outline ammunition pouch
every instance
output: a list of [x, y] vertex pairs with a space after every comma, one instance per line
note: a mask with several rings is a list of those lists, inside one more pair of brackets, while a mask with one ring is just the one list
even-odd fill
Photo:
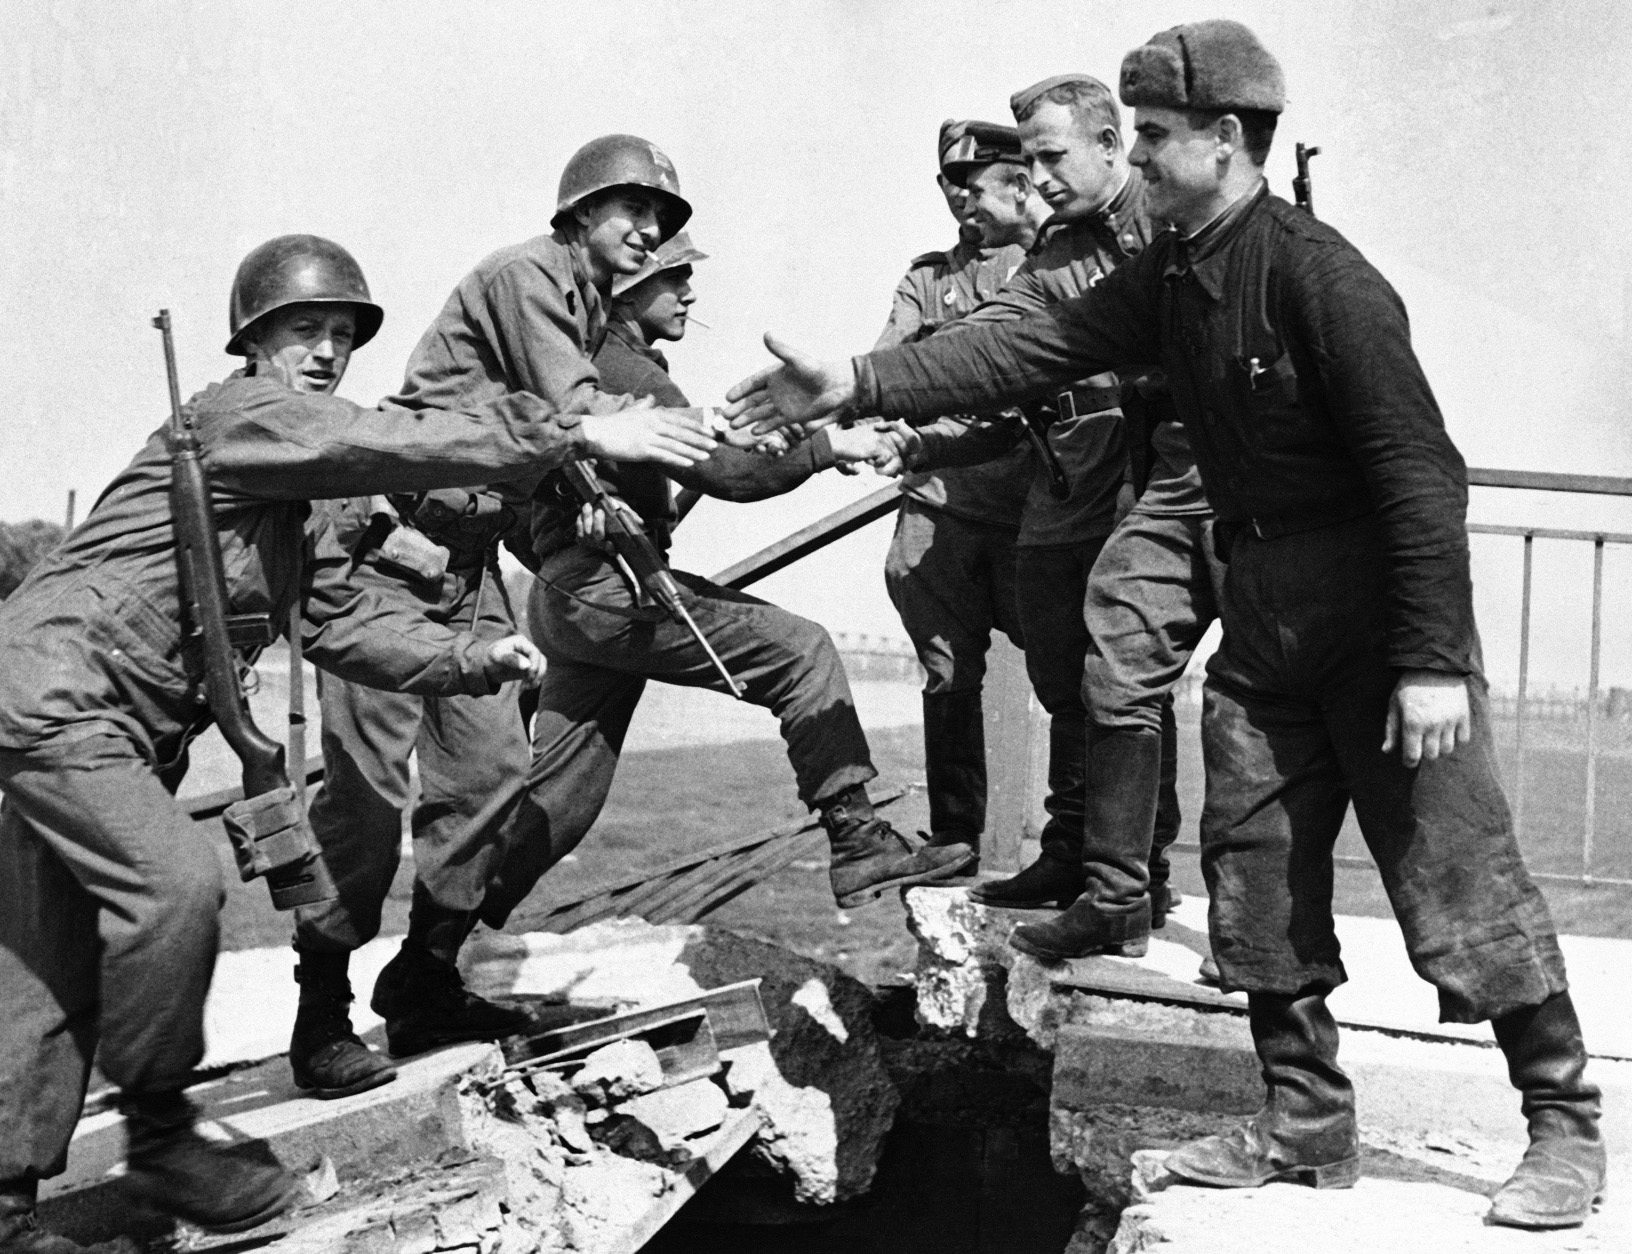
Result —
[[337, 896], [304, 809], [291, 786], [232, 803], [221, 816], [243, 881], [266, 876], [276, 909], [282, 910], [332, 900]]
[[517, 522], [517, 513], [495, 494], [457, 489], [442, 489], [397, 502], [401, 515], [435, 543], [447, 547], [457, 557], [454, 566], [482, 565], [487, 553]]
[[392, 527], [375, 550], [375, 563], [383, 568], [429, 582], [440, 583], [448, 568], [451, 555], [447, 549], [416, 529], [398, 524]]

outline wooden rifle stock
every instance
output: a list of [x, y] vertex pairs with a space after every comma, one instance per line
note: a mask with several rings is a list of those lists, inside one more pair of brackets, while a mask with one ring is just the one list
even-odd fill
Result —
[[[172, 458], [170, 498], [181, 600], [184, 657], [195, 649], [201, 656], [205, 690], [198, 699], [208, 704], [224, 739], [241, 762], [244, 803], [282, 791], [295, 795], [286, 770], [284, 746], [264, 734], [254, 722], [239, 676], [237, 646], [269, 645], [274, 637], [268, 615], [230, 615], [228, 591], [214, 512], [198, 439], [182, 413], [170, 315], [166, 308], [151, 321], [162, 334], [171, 407], [168, 441]], [[275, 904], [281, 909], [333, 898], [333, 887], [302, 816], [276, 811], [264, 834], [276, 823], [295, 834], [261, 850], [261, 868], [253, 873], [266, 874]], [[227, 823], [245, 879], [250, 878], [246, 860], [254, 860], [256, 835], [235, 831], [230, 807]], [[267, 808], [249, 808], [265, 815]]]

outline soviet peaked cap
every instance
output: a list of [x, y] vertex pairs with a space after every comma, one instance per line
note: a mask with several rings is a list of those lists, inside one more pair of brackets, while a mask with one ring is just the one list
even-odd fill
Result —
[[1011, 126], [972, 120], [962, 124], [962, 132], [949, 149], [942, 150], [941, 168], [949, 182], [964, 187], [973, 170], [996, 163], [1024, 166], [1025, 162], [1017, 129]]

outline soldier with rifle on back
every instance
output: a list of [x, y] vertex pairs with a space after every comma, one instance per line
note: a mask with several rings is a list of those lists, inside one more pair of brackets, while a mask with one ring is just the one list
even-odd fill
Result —
[[[218, 1144], [196, 1130], [196, 1108], [183, 1091], [203, 1054], [203, 1004], [215, 962], [222, 889], [214, 847], [172, 794], [186, 771], [188, 744], [212, 723], [212, 702], [242, 701], [207, 642], [235, 641], [243, 665], [260, 651], [241, 621], [192, 622], [201, 605], [283, 624], [310, 582], [335, 575], [310, 561], [304, 530], [308, 497], [422, 491], [542, 472], [573, 456], [653, 457], [675, 465], [703, 457], [713, 441], [688, 417], [654, 409], [622, 416], [564, 414], [533, 395], [492, 394], [454, 411], [425, 407], [410, 421], [332, 397], [354, 348], [373, 338], [382, 318], [351, 255], [317, 236], [273, 240], [246, 259], [240, 286], [270, 260], [269, 297], [246, 323], [234, 301], [230, 349], [247, 357], [245, 368], [196, 395], [176, 416], [189, 438], [156, 432], [75, 529], [0, 608], [0, 994], [5, 1006], [0, 1045], [0, 1253], [69, 1254], [80, 1247], [37, 1226], [37, 1184], [63, 1171], [93, 1060], [119, 1089], [128, 1142], [125, 1186], [157, 1208], [206, 1227], [239, 1232], [297, 1205], [301, 1189], [262, 1148]], [[351, 591], [341, 599], [403, 641], [390, 665], [325, 649], [321, 617], [338, 603], [312, 597], [314, 659], [348, 678], [439, 693], [494, 691], [505, 678], [536, 673], [541, 659], [523, 638], [482, 641], [427, 621], [414, 604]], [[195, 440], [207, 479], [218, 565], [190, 547], [186, 577], [178, 567], [178, 542], [187, 538], [171, 497], [173, 452]], [[260, 855], [269, 864], [311, 871], [308, 847], [285, 812]], [[198, 582], [220, 570], [218, 600]], [[245, 822], [252, 829], [264, 811], [251, 803]]]

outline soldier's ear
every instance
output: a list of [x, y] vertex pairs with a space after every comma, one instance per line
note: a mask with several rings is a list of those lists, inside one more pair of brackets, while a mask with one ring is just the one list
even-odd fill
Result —
[[1238, 116], [1232, 113], [1225, 113], [1216, 119], [1213, 125], [1214, 136], [1218, 149], [1218, 158], [1220, 162], [1227, 162], [1236, 152], [1246, 152], [1244, 129]]
[[1106, 126], [1101, 128], [1097, 136], [1097, 141], [1107, 162], [1111, 160], [1123, 149], [1123, 141], [1119, 129], [1113, 126]]

